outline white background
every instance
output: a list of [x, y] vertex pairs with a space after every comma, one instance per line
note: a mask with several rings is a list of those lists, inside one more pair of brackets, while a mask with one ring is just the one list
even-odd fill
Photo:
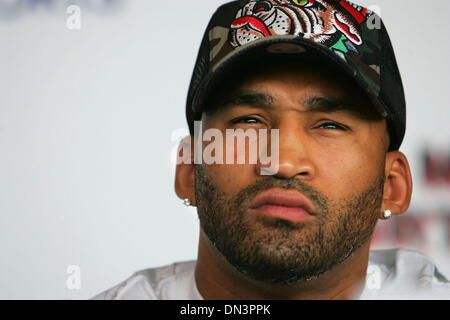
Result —
[[[13, 18], [0, 18], [0, 299], [86, 299], [120, 282], [137, 270], [196, 258], [198, 228], [195, 210], [184, 207], [173, 191], [174, 165], [171, 161], [171, 153], [176, 144], [171, 135], [178, 129], [187, 130], [184, 115], [186, 94], [201, 37], [212, 13], [223, 1], [203, 0], [146, 1], [128, 1], [115, 12], [101, 13], [82, 8], [81, 30], [67, 30], [65, 6], [50, 10], [37, 6]], [[449, 58], [450, 2], [446, 0], [421, 1], [399, 0], [361, 1], [362, 6], [377, 5], [391, 36], [404, 82], [408, 106], [407, 134], [402, 149], [409, 159], [415, 181], [412, 208], [450, 208], [448, 197], [434, 195], [421, 187], [419, 162], [423, 147], [449, 150]], [[66, 268], [77, 264], [81, 269], [81, 290], [68, 290]], [[442, 256], [433, 258], [444, 264], [443, 273], [450, 277], [450, 268]]]

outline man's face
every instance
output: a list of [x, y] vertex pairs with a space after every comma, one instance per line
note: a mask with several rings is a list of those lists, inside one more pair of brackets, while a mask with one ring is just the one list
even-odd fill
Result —
[[[244, 78], [219, 98], [220, 102], [215, 111], [203, 115], [203, 130], [216, 127], [225, 135], [225, 129], [279, 129], [279, 172], [272, 176], [261, 176], [255, 164], [231, 165], [196, 165], [195, 172], [196, 201], [201, 227], [210, 240], [229, 262], [245, 275], [254, 279], [271, 283], [293, 283], [312, 279], [343, 261], [357, 249], [370, 240], [380, 212], [383, 192], [387, 135], [385, 122], [374, 114], [365, 97], [353, 83], [345, 78], [316, 66], [306, 65], [280, 65]], [[281, 190], [299, 191], [313, 206], [313, 213], [310, 218], [299, 222], [255, 213], [250, 208], [252, 200], [264, 190]]]

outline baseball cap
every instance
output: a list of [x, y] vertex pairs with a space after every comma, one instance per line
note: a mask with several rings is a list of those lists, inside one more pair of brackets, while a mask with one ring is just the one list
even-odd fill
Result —
[[402, 81], [391, 42], [382, 19], [373, 11], [344, 0], [264, 0], [254, 1], [242, 0], [227, 3], [219, 7], [210, 20], [203, 37], [198, 54], [188, 92], [186, 108], [186, 115], [190, 133], [193, 134], [195, 120], [200, 120], [208, 95], [215, 90], [226, 72], [234, 68], [245, 59], [269, 59], [273, 56], [281, 60], [284, 56], [301, 55], [311, 53], [326, 60], [342, 70], [364, 91], [378, 113], [386, 119], [390, 140], [389, 151], [398, 150], [404, 138], [406, 126], [406, 105]]

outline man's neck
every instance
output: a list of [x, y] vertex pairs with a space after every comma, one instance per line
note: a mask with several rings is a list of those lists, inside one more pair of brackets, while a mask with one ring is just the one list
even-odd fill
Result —
[[249, 300], [270, 299], [293, 300], [310, 299], [354, 299], [359, 297], [364, 286], [368, 261], [370, 241], [358, 249], [347, 259], [315, 279], [291, 285], [263, 283], [246, 277], [234, 268], [213, 245], [201, 229], [198, 253], [198, 257], [195, 272], [195, 277], [198, 290], [204, 299], [228, 300], [243, 299]]

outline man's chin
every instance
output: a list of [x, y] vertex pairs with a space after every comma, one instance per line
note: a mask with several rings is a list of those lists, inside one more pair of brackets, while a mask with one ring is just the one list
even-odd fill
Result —
[[[288, 263], [280, 264], [277, 257], [272, 256], [270, 257], [260, 257], [256, 259], [257, 263], [253, 263], [249, 264], [241, 261], [240, 263], [232, 263], [233, 266], [242, 274], [248, 278], [254, 280], [264, 283], [276, 285], [276, 284], [285, 285], [289, 285], [306, 282], [316, 278], [329, 269], [330, 268], [323, 268], [319, 266], [308, 266], [304, 264], [294, 263]], [[304, 268], [299, 268], [300, 265]]]
[[[294, 244], [286, 235], [274, 234], [270, 235], [266, 232], [264, 238], [259, 235], [254, 237], [249, 237], [245, 243], [240, 243], [232, 242], [216, 244], [221, 246], [215, 247], [229, 263], [242, 274], [251, 279], [266, 283], [275, 284], [289, 284], [307, 281], [315, 278], [332, 267], [322, 261], [325, 256], [321, 256], [318, 247], [308, 245], [308, 240], [303, 247], [298, 242]], [[320, 256], [320, 261], [316, 260]]]

